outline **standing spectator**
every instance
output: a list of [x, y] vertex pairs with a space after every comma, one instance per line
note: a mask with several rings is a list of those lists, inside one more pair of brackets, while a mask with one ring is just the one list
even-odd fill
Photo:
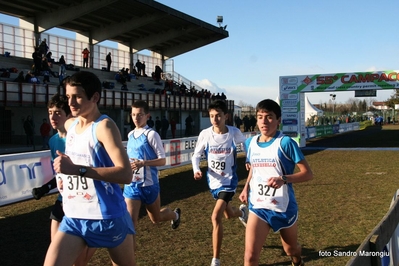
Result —
[[149, 116], [148, 120], [147, 121], [147, 125], [151, 128], [155, 127], [154, 126], [154, 121], [152, 120], [152, 116]]
[[172, 138], [175, 138], [176, 132], [176, 124], [177, 124], [176, 120], [172, 117], [170, 121], [171, 130], [172, 136]]
[[237, 128], [239, 128], [241, 130], [242, 121], [240, 117], [237, 115], [235, 115], [234, 121]]
[[244, 128], [244, 132], [248, 132], [250, 129], [250, 121], [248, 116], [246, 114], [243, 119]]
[[185, 120], [185, 125], [186, 127], [185, 132], [185, 136], [188, 137], [192, 135], [192, 124], [193, 120], [190, 114]]
[[[313, 179], [313, 173], [302, 152], [295, 141], [278, 130], [281, 122], [281, 108], [275, 101], [267, 99], [259, 102], [256, 107], [257, 125], [261, 133], [246, 140], [247, 161], [250, 165], [250, 171], [242, 192], [239, 197], [241, 201], [249, 204], [249, 213], [247, 220], [240, 219], [246, 227], [244, 265], [259, 265], [260, 252], [264, 249], [264, 243], [271, 229], [275, 232], [280, 232], [280, 236], [284, 250], [291, 259], [292, 265], [299, 266], [304, 265], [301, 255], [301, 246], [298, 242], [298, 208], [292, 183], [304, 182]], [[245, 204], [243, 208], [248, 210]], [[300, 171], [295, 171], [296, 167]]]
[[142, 65], [140, 61], [141, 60], [137, 60], [136, 64], [135, 65], [137, 69], [137, 75], [140, 76], [141, 76], [142, 72]]
[[250, 131], [254, 131], [256, 126], [256, 121], [257, 123], [255, 116], [251, 115], [250, 120]]
[[245, 142], [245, 138], [239, 129], [225, 124], [228, 113], [228, 108], [224, 101], [220, 100], [216, 100], [210, 104], [208, 108], [210, 120], [212, 126], [201, 131], [192, 157], [192, 164], [194, 175], [194, 179], [198, 180], [202, 178], [202, 173], [200, 167], [200, 161], [204, 152], [206, 157], [208, 165], [206, 177], [211, 194], [216, 201], [211, 218], [213, 229], [212, 235], [213, 255], [211, 266], [220, 266], [220, 257], [223, 235], [223, 225], [222, 223], [223, 213], [226, 219], [235, 218], [239, 218], [246, 219], [247, 212], [241, 208], [233, 207], [231, 203], [233, 197], [236, 191], [238, 180], [238, 176], [236, 172], [237, 166], [237, 146], [241, 145]]
[[90, 51], [86, 48], [84, 48], [83, 52], [82, 50], [83, 58], [83, 67], [84, 67], [88, 68], [88, 62]]
[[113, 265], [136, 265], [134, 252], [134, 228], [119, 184], [130, 184], [132, 177], [132, 170], [117, 126], [113, 120], [99, 111], [98, 107], [102, 89], [101, 82], [95, 74], [85, 71], [80, 71], [65, 80], [65, 95], [67, 96], [73, 118], [67, 120], [65, 125], [67, 129], [65, 153], [58, 151], [53, 164], [54, 170], [57, 175], [57, 186], [63, 197], [63, 210], [65, 214], [58, 229], [47, 251], [44, 265], [72, 265], [80, 253], [85, 249], [86, 245], [92, 248], [107, 248]]
[[156, 83], [154, 83], [158, 85], [160, 84], [161, 76], [163, 72], [162, 68], [157, 65], [156, 67], [155, 65], [155, 69], [154, 76]]
[[59, 85], [62, 85], [63, 79], [67, 76], [66, 69], [66, 62], [64, 57], [63, 54], [59, 60], [59, 70], [58, 75], [59, 81]]
[[162, 139], [166, 139], [167, 135], [167, 131], [169, 127], [169, 122], [164, 115], [163, 118], [161, 120], [161, 137]]
[[155, 127], [156, 131], [160, 136], [161, 134], [161, 130], [162, 124], [161, 126], [161, 121], [157, 115], [155, 122]]
[[48, 52], [49, 48], [46, 41], [46, 38], [44, 38], [42, 42], [41, 42], [39, 46], [39, 50], [41, 57], [41, 58], [46, 56]]
[[167, 207], [161, 209], [160, 187], [157, 167], [165, 165], [166, 161], [165, 156], [165, 151], [161, 140], [159, 136], [153, 129], [149, 128], [146, 122], [149, 116], [149, 107], [146, 101], [139, 100], [133, 103], [131, 112], [131, 116], [136, 128], [128, 134], [127, 153], [130, 160], [131, 172], [133, 172], [131, 183], [124, 186], [123, 193], [127, 205], [127, 209], [133, 222], [135, 228], [137, 228], [141, 205], [145, 204], [148, 216], [154, 224], [170, 220], [172, 229], [176, 229], [180, 223], [180, 217], [181, 211], [178, 207], [174, 211]]
[[50, 133], [51, 128], [50, 124], [47, 123], [47, 119], [44, 118], [43, 121], [42, 125], [40, 127], [40, 132], [42, 139], [42, 149], [46, 149], [50, 146], [48, 144]]
[[60, 59], [59, 60], [59, 65], [63, 65], [65, 68], [66, 62], [64, 56], [65, 55], [61, 55]]
[[106, 57], [107, 65], [107, 71], [110, 72], [111, 63], [112, 63], [111, 53], [110, 51]]
[[34, 53], [32, 53], [32, 57], [34, 62], [34, 67], [33, 71], [34, 73], [39, 74], [41, 72], [42, 66], [41, 68], [42, 62], [42, 57], [40, 53], [39, 48], [36, 48]]
[[27, 145], [28, 147], [32, 145], [33, 146], [33, 150], [35, 150], [34, 136], [34, 132], [35, 126], [31, 116], [29, 114], [23, 124], [24, 129], [27, 139]]
[[143, 77], [147, 77], [146, 72], [145, 74], [145, 70], [146, 66], [144, 60], [141, 65], [142, 75]]

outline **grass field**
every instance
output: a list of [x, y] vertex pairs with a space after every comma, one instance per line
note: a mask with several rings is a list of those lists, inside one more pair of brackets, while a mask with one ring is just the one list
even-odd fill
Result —
[[[398, 178], [399, 174], [398, 159], [399, 151], [381, 150], [360, 150], [356, 147], [399, 147], [399, 125], [391, 125], [382, 127], [371, 127], [361, 131], [310, 141], [304, 153], [314, 173], [314, 179], [309, 182], [294, 185], [299, 206], [299, 239], [303, 247], [303, 256], [307, 265], [327, 265], [338, 266], [345, 265], [350, 257], [340, 256], [330, 257], [320, 256], [320, 251], [354, 251], [377, 224], [388, 210], [392, 198], [399, 186]], [[172, 230], [169, 223], [153, 225], [143, 210], [137, 230], [138, 250], [136, 254], [138, 266], [196, 266], [209, 265], [212, 257], [211, 237], [212, 229], [210, 218], [214, 202], [210, 194], [205, 179], [196, 182], [193, 177], [191, 165], [162, 171], [160, 180], [162, 205], [182, 208], [182, 221], [178, 230]], [[0, 207], [0, 266], [17, 265], [42, 265], [49, 242], [49, 212], [57, 195], [50, 195], [38, 201], [31, 200], [7, 206]], [[224, 235], [221, 259], [223, 265], [230, 266], [243, 265], [244, 241], [244, 228], [238, 219], [224, 221]], [[289, 258], [284, 255], [278, 234], [271, 233], [268, 238], [261, 256], [261, 265], [290, 265]], [[111, 265], [106, 250], [99, 249], [88, 265]], [[238, 174], [240, 178], [238, 193], [242, 190], [247, 173], [244, 166], [244, 159], [240, 157]], [[232, 203], [238, 207], [240, 203], [236, 194]], [[349, 149], [323, 149], [328, 147]]]

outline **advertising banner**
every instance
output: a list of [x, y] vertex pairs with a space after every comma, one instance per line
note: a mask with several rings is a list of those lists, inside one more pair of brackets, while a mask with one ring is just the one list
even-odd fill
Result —
[[[24, 200], [33, 198], [31, 192], [32, 188], [41, 186], [51, 180], [54, 175], [51, 159], [50, 151], [33, 152], [5, 155], [0, 155], [0, 206], [9, 204]], [[197, 141], [198, 137], [189, 137], [180, 139], [162, 140], [166, 156], [166, 165], [158, 168], [160, 170], [190, 164]], [[247, 132], [243, 134], [248, 138], [256, 133], [255, 132]], [[242, 153], [245, 151], [240, 148], [237, 152]], [[126, 141], [123, 143], [126, 148], [127, 143]]]
[[[297, 142], [300, 147], [306, 146], [306, 138], [307, 132], [304, 119], [305, 119], [304, 109], [305, 101], [305, 93], [316, 92], [327, 92], [329, 93], [337, 91], [364, 91], [363, 94], [374, 94], [373, 90], [388, 90], [399, 89], [399, 71], [389, 70], [387, 71], [359, 72], [351, 73], [315, 74], [292, 76], [281, 76], [279, 83], [279, 94], [280, 104], [282, 111], [282, 120], [281, 127], [284, 133], [293, 137]], [[300, 115], [297, 121], [285, 119], [285, 117], [295, 117], [295, 113]], [[322, 134], [319, 130], [316, 134]], [[362, 92], [357, 93], [362, 95]]]

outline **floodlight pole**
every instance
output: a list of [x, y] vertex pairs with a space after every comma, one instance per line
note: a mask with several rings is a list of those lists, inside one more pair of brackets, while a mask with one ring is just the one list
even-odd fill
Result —
[[333, 116], [335, 112], [335, 102], [336, 94], [330, 94], [331, 98], [332, 96], [333, 108]]

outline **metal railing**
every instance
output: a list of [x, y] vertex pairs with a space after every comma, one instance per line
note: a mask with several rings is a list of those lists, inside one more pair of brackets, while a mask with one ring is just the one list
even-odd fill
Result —
[[[121, 109], [128, 110], [135, 100], [146, 100], [152, 110], [173, 110], [206, 111], [211, 101], [209, 98], [201, 98], [189, 96], [169, 95], [150, 93], [144, 93], [111, 89], [103, 89], [99, 107], [102, 108]], [[50, 84], [43, 84], [21, 83], [6, 81], [2, 81], [0, 84], [0, 106], [22, 106], [45, 107], [49, 99], [56, 93], [65, 94], [60, 88], [61, 87]], [[227, 100], [228, 109], [232, 111], [234, 110], [234, 101]]]

